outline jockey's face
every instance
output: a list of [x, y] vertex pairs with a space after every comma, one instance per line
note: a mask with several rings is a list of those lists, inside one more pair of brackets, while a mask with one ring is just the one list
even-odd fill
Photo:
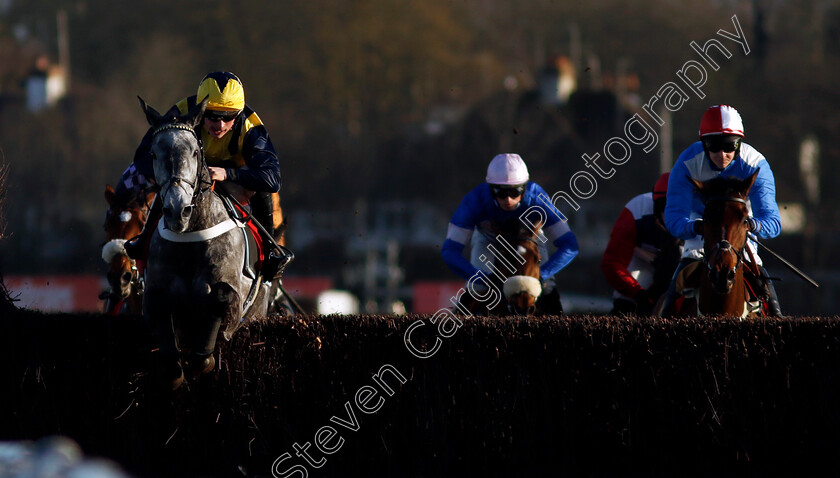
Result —
[[703, 139], [704, 145], [709, 155], [710, 159], [717, 168], [724, 169], [733, 161], [740, 145], [741, 138], [735, 135], [717, 135], [713, 136], [708, 136]]
[[521, 195], [514, 198], [510, 197], [496, 197], [496, 200], [500, 207], [504, 211], [512, 211], [516, 209], [521, 201], [522, 197]]
[[726, 152], [720, 151], [715, 153], [713, 152], [709, 152], [709, 156], [714, 165], [720, 169], [724, 169], [733, 161], [735, 156], [735, 152]]
[[503, 211], [512, 211], [516, 209], [521, 201], [523, 192], [525, 188], [525, 184], [517, 186], [507, 186], [491, 185], [491, 191], [498, 204]]
[[234, 116], [229, 119], [219, 115], [211, 114], [205, 114], [203, 119], [204, 127], [210, 135], [217, 139], [220, 139], [232, 130], [236, 117]]

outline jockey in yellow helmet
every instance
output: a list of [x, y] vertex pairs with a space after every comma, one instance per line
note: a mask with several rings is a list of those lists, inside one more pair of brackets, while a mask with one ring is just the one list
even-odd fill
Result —
[[[212, 179], [223, 184], [230, 183], [241, 187], [246, 197], [251, 195], [250, 202], [253, 216], [270, 235], [274, 234], [272, 193], [278, 193], [282, 184], [278, 158], [267, 131], [256, 112], [246, 104], [242, 81], [231, 72], [217, 71], [206, 75], [199, 84], [196, 95], [182, 99], [175, 105], [183, 115], [194, 105], [208, 97], [203, 120], [196, 132], [201, 139], [207, 163]], [[154, 174], [150, 152], [152, 133], [151, 127], [136, 150], [133, 163], [126, 171], [116, 187], [117, 197], [139, 193], [138, 189], [153, 181]], [[138, 259], [144, 255], [144, 249], [152, 228], [148, 226], [138, 239], [126, 244], [128, 254]], [[156, 202], [147, 222], [153, 224], [159, 217], [160, 204]]]

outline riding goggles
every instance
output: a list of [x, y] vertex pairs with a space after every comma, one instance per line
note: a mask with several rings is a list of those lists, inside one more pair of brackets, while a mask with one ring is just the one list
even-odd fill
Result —
[[494, 197], [499, 198], [515, 198], [519, 197], [523, 194], [524, 190], [524, 186], [510, 187], [505, 187], [491, 186], [491, 190]]
[[706, 148], [709, 152], [716, 153], [722, 151], [728, 153], [736, 151], [740, 145], [740, 139], [723, 138], [717, 137], [718, 138], [713, 137], [711, 138], [705, 138], [703, 141]]
[[239, 115], [238, 111], [225, 112], [221, 111], [205, 111], [204, 117], [209, 120], [214, 122], [221, 121], [228, 122], [232, 121]]

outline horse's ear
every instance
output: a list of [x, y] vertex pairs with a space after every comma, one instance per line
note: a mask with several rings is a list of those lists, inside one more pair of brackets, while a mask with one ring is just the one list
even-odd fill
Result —
[[741, 192], [745, 198], [748, 194], [755, 181], [760, 170], [759, 167], [752, 175], [746, 178], [742, 181], [741, 188]]
[[180, 111], [177, 105], [174, 105], [170, 107], [170, 108], [163, 116], [163, 117], [168, 118], [176, 118], [180, 115]]
[[138, 96], [139, 101], [142, 109], [146, 117], [148, 123], [153, 126], [157, 124], [161, 121], [161, 115], [155, 109], [148, 105], [146, 103], [142, 98]]
[[191, 108], [187, 114], [187, 123], [191, 125], [194, 129], [200, 123], [203, 117], [207, 104], [209, 101], [209, 95], [204, 97], [201, 101]]
[[112, 186], [110, 185], [106, 185], [104, 196], [109, 205], [113, 205], [115, 201], [116, 198], [114, 190]]

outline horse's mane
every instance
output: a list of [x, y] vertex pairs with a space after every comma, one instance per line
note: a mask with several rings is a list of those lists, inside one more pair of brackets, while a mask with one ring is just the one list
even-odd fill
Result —
[[504, 237], [516, 237], [522, 234], [528, 227], [522, 222], [518, 216], [514, 216], [505, 220], [496, 222], [495, 225], [498, 234], [502, 235]]
[[708, 180], [703, 183], [705, 188], [706, 188], [713, 193], [732, 193], [737, 192], [736, 189], [742, 185], [742, 181], [740, 178], [733, 176], [718, 176]]
[[699, 191], [705, 198], [718, 197], [741, 197], [744, 193], [744, 181], [734, 176], [718, 176], [703, 182]]

